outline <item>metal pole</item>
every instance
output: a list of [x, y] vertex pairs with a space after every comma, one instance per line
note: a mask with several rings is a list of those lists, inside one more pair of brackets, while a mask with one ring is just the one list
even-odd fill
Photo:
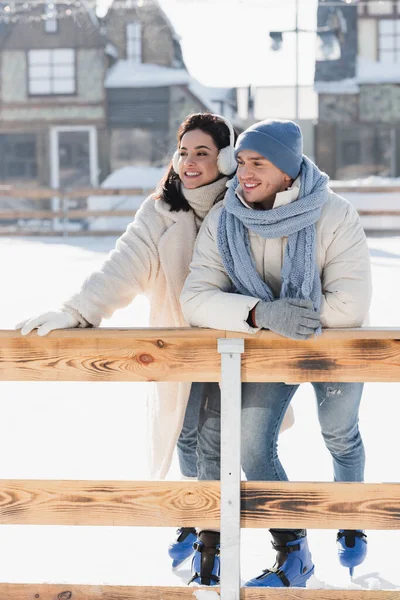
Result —
[[218, 351], [221, 355], [221, 567], [220, 590], [221, 600], [240, 600], [240, 499], [241, 465], [240, 447], [241, 433], [241, 355], [244, 351], [244, 339], [218, 339]]
[[299, 116], [299, 36], [298, 17], [299, 13], [298, 0], [296, 0], [295, 7], [295, 35], [296, 39], [295, 48], [296, 55], [295, 58], [295, 119], [297, 123]]

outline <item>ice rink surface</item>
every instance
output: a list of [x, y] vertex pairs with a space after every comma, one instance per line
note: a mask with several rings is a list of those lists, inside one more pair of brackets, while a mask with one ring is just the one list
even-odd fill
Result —
[[[0, 409], [0, 478], [27, 479], [54, 479], [137, 480], [149, 478], [143, 461], [145, 410], [145, 383], [9, 383], [1, 382]], [[189, 577], [189, 566], [172, 574], [166, 550], [174, 529], [167, 528], [1, 526], [0, 531], [0, 581], [27, 583], [53, 582], [58, 583], [132, 585], [184, 585]], [[85, 276], [97, 269], [114, 245], [114, 238], [55, 239], [43, 238], [0, 238], [0, 268], [2, 291], [0, 298], [0, 329], [10, 329], [23, 319], [57, 307], [78, 289]], [[365, 388], [361, 409], [360, 422], [367, 455], [366, 482], [400, 482], [399, 437], [400, 411], [400, 384], [369, 384]], [[280, 440], [280, 456], [290, 479], [301, 481], [330, 481], [332, 477], [331, 461], [320, 436], [312, 388], [309, 384], [303, 384], [293, 399], [296, 423]], [[374, 290], [370, 326], [400, 327], [400, 235], [369, 237], [373, 274]], [[355, 572], [354, 582], [364, 587], [400, 588], [400, 574], [398, 554], [400, 532], [369, 531], [369, 553], [367, 559]], [[315, 576], [330, 585], [345, 587], [349, 584], [348, 574], [337, 562], [334, 530], [309, 530], [310, 545], [316, 567]], [[247, 580], [272, 564], [274, 555], [267, 530], [242, 530], [242, 579]], [[146, 299], [139, 297], [130, 306], [102, 323], [107, 327], [147, 327], [148, 311]], [[176, 459], [170, 473], [170, 479], [179, 479]]]

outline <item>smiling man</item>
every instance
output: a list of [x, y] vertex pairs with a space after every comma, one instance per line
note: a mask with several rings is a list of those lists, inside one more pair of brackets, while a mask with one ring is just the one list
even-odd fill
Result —
[[[223, 202], [211, 211], [205, 220], [196, 243], [190, 274], [183, 289], [181, 300], [185, 318], [191, 325], [253, 333], [264, 327], [294, 340], [306, 340], [320, 333], [322, 327], [360, 327], [367, 317], [372, 293], [369, 253], [365, 235], [355, 208], [328, 188], [328, 177], [303, 154], [302, 130], [292, 121], [263, 121], [252, 126], [238, 137], [235, 153], [238, 165], [237, 176], [233, 179]], [[277, 453], [278, 432], [285, 412], [298, 386], [279, 383], [247, 383], [242, 385], [242, 467], [248, 480], [288, 480]], [[322, 435], [333, 460], [335, 481], [363, 481], [365, 460], [364, 449], [358, 426], [358, 415], [363, 383], [313, 383]], [[267, 587], [304, 587], [314, 570], [305, 530], [271, 530], [277, 555], [275, 564], [245, 585]], [[220, 404], [218, 399], [208, 399], [201, 411], [198, 444], [198, 471], [200, 479], [218, 479], [220, 454]], [[339, 561], [351, 571], [365, 559], [367, 545], [364, 531], [338, 530], [337, 541]], [[203, 546], [202, 561], [212, 575], [217, 574], [219, 558], [215, 548]]]

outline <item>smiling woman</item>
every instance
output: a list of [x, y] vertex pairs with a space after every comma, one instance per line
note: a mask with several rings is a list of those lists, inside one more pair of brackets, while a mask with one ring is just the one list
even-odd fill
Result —
[[203, 185], [210, 183], [219, 177], [219, 172], [217, 164], [217, 159], [219, 151], [215, 143], [210, 135], [198, 129], [187, 132], [182, 138], [179, 151], [178, 170], [179, 176], [184, 186], [189, 189], [193, 189]]

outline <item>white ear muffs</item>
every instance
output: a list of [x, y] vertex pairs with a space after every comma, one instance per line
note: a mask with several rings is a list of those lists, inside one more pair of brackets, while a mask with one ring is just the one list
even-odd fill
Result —
[[237, 167], [237, 162], [235, 156], [235, 135], [234, 130], [230, 122], [222, 116], [218, 115], [213, 115], [225, 123], [228, 128], [230, 134], [230, 138], [229, 145], [221, 149], [218, 156], [217, 163], [218, 168], [220, 172], [225, 175], [231, 175], [236, 171]]
[[179, 161], [180, 155], [179, 150], [176, 150], [174, 153], [172, 160], [172, 164], [174, 171], [178, 174], [179, 165]]
[[[225, 123], [229, 131], [230, 137], [229, 145], [221, 149], [218, 155], [217, 164], [219, 172], [225, 175], [231, 175], [237, 170], [237, 162], [235, 156], [235, 151], [234, 147], [235, 141], [235, 135], [234, 130], [230, 122], [222, 116], [216, 114], [212, 114], [220, 120]], [[176, 150], [173, 156], [172, 165], [175, 172], [178, 173], [179, 167], [179, 161], [180, 155], [179, 150]]]

